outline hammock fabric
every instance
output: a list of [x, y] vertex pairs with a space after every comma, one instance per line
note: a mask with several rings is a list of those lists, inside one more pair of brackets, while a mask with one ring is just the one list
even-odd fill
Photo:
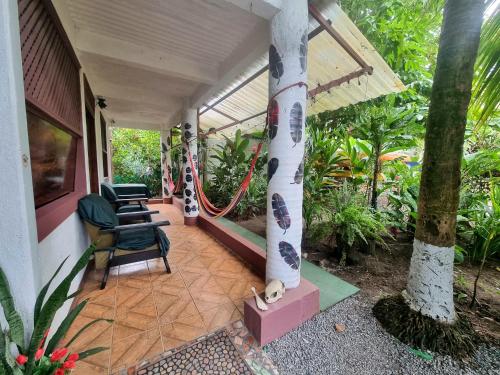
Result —
[[[199, 205], [209, 216], [216, 218], [225, 216], [237, 206], [243, 197], [249, 186], [257, 160], [262, 148], [264, 140], [261, 140], [258, 145], [250, 166], [249, 172], [245, 177], [229, 204], [224, 208], [217, 208], [209, 201], [203, 191], [203, 187], [198, 175], [190, 152], [188, 147], [188, 156], [193, 174]], [[296, 86], [301, 87], [303, 86], [308, 87], [305, 82], [297, 82], [283, 88], [270, 98], [268, 102], [266, 120], [263, 134], [266, 134], [270, 117], [275, 116], [273, 107], [271, 104], [276, 96], [291, 88]], [[182, 181], [181, 177], [178, 181]]]
[[175, 183], [175, 188], [173, 192], [174, 194], [182, 191], [183, 179], [183, 174], [182, 167], [179, 172], [178, 178], [176, 184]]

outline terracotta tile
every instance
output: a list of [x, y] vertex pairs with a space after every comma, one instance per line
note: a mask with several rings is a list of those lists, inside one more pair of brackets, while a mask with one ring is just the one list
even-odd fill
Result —
[[151, 288], [150, 278], [149, 273], [147, 262], [139, 262], [124, 266], [120, 266], [119, 274], [118, 279], [118, 287], [126, 286], [140, 289]]
[[242, 317], [236, 306], [232, 303], [228, 303], [226, 304], [217, 306], [214, 308], [203, 311], [200, 312], [207, 328], [209, 332], [216, 330], [216, 329], [226, 325], [231, 322], [241, 319]]
[[[79, 352], [97, 347], [107, 347], [108, 349], [95, 355], [88, 357], [82, 361], [77, 362], [77, 369], [71, 374], [80, 374], [84, 375], [91, 374], [107, 374], [108, 372], [111, 348], [112, 324], [105, 322], [98, 322], [82, 333], [69, 347], [70, 352]], [[72, 326], [65, 341], [65, 345], [80, 329], [93, 320], [93, 318], [88, 318], [83, 316], [79, 316]]]
[[88, 299], [90, 303], [98, 304], [104, 306], [106, 306], [110, 308], [114, 308], [115, 304], [116, 290], [116, 286], [107, 285], [105, 289], [101, 290], [100, 287], [100, 283], [92, 286], [89, 286], [86, 284], [78, 296], [79, 301], [83, 301], [84, 299]]
[[231, 299], [227, 295], [223, 293], [216, 293], [208, 291], [194, 291], [190, 291], [190, 292], [197, 307], [201, 314], [204, 311], [212, 309], [220, 305], [231, 303]]
[[203, 269], [193, 268], [187, 266], [182, 268], [181, 267], [180, 273], [184, 281], [186, 286], [189, 288], [194, 285], [198, 284], [200, 281], [198, 280], [204, 280], [209, 277], [210, 277], [210, 273], [207, 269]]
[[156, 308], [152, 292], [149, 295], [141, 299], [135, 299], [136, 304], [128, 303], [120, 305], [117, 309], [115, 318], [113, 336], [113, 342], [157, 327], [158, 323]]
[[207, 333], [204, 322], [200, 314], [190, 316], [182, 318], [169, 324], [163, 325], [160, 326], [164, 348], [165, 351], [176, 347], [193, 340]]
[[196, 306], [189, 292], [185, 289], [182, 293], [176, 294], [169, 294], [159, 290], [154, 290], [154, 297], [158, 313], [158, 317], [160, 324], [165, 324], [184, 317], [195, 315], [197, 312]]
[[187, 288], [183, 279], [180, 272], [175, 272], [168, 274], [161, 272], [151, 273], [152, 285], [153, 289], [166, 294], [175, 295], [179, 295], [185, 292]]
[[[169, 275], [166, 271], [166, 266], [165, 268], [164, 262], [162, 258], [156, 258], [158, 259], [147, 260], [150, 276], [154, 273], [165, 274]], [[172, 262], [170, 258], [171, 257], [167, 257], [170, 268], [172, 273], [178, 271], [178, 269], [177, 265]], [[152, 278], [151, 281], [153, 282]]]
[[127, 308], [135, 308], [136, 306], [150, 302], [152, 298], [152, 290], [148, 288], [140, 289], [124, 286], [118, 287], [116, 297], [116, 311], [120, 310], [122, 311]]
[[111, 369], [113, 373], [129, 367], [144, 359], [151, 358], [163, 352], [163, 348], [161, 340], [161, 336], [158, 327], [156, 329], [125, 338], [125, 339], [114, 342], [111, 353]]

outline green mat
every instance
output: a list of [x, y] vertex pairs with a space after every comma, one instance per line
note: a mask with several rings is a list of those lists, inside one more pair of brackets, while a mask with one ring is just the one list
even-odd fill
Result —
[[[322, 311], [350, 296], [356, 294], [359, 290], [358, 288], [333, 275], [310, 262], [302, 258], [301, 274], [304, 278], [316, 285], [320, 290], [320, 308]], [[266, 249], [266, 239], [252, 232], [225, 218], [219, 218], [218, 221], [225, 226], [263, 249]]]

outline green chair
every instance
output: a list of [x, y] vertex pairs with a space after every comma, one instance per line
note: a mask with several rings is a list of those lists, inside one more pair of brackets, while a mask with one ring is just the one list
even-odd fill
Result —
[[78, 203], [78, 212], [84, 223], [92, 242], [96, 245], [95, 260], [96, 269], [105, 269], [101, 285], [101, 289], [105, 288], [111, 267], [156, 258], [163, 258], [167, 274], [171, 272], [167, 257], [170, 245], [167, 235], [159, 228], [171, 224], [167, 221], [147, 222], [123, 225], [119, 222], [127, 219], [144, 217], [147, 215], [158, 214], [160, 211], [144, 211], [116, 213], [108, 201], [96, 194], [90, 194], [80, 199]]
[[[117, 213], [133, 212], [140, 211], [147, 211], [148, 207], [143, 203], [148, 202], [151, 194], [145, 185], [139, 184], [126, 184], [132, 187], [138, 187], [135, 189], [126, 189], [124, 184], [118, 185], [120, 188], [116, 188], [111, 184], [104, 181], [101, 185], [101, 194], [111, 205]], [[138, 191], [142, 193], [133, 193]]]

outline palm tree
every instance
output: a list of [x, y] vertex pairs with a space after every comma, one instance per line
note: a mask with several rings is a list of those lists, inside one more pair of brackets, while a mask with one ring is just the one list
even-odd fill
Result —
[[454, 323], [456, 318], [453, 300], [453, 268], [456, 218], [459, 201], [460, 173], [467, 113], [470, 99], [474, 68], [478, 49], [484, 9], [484, 0], [446, 0], [437, 61], [425, 138], [425, 146], [419, 197], [417, 226], [415, 235], [413, 252], [405, 297], [407, 303], [411, 309], [436, 320], [446, 323]]

